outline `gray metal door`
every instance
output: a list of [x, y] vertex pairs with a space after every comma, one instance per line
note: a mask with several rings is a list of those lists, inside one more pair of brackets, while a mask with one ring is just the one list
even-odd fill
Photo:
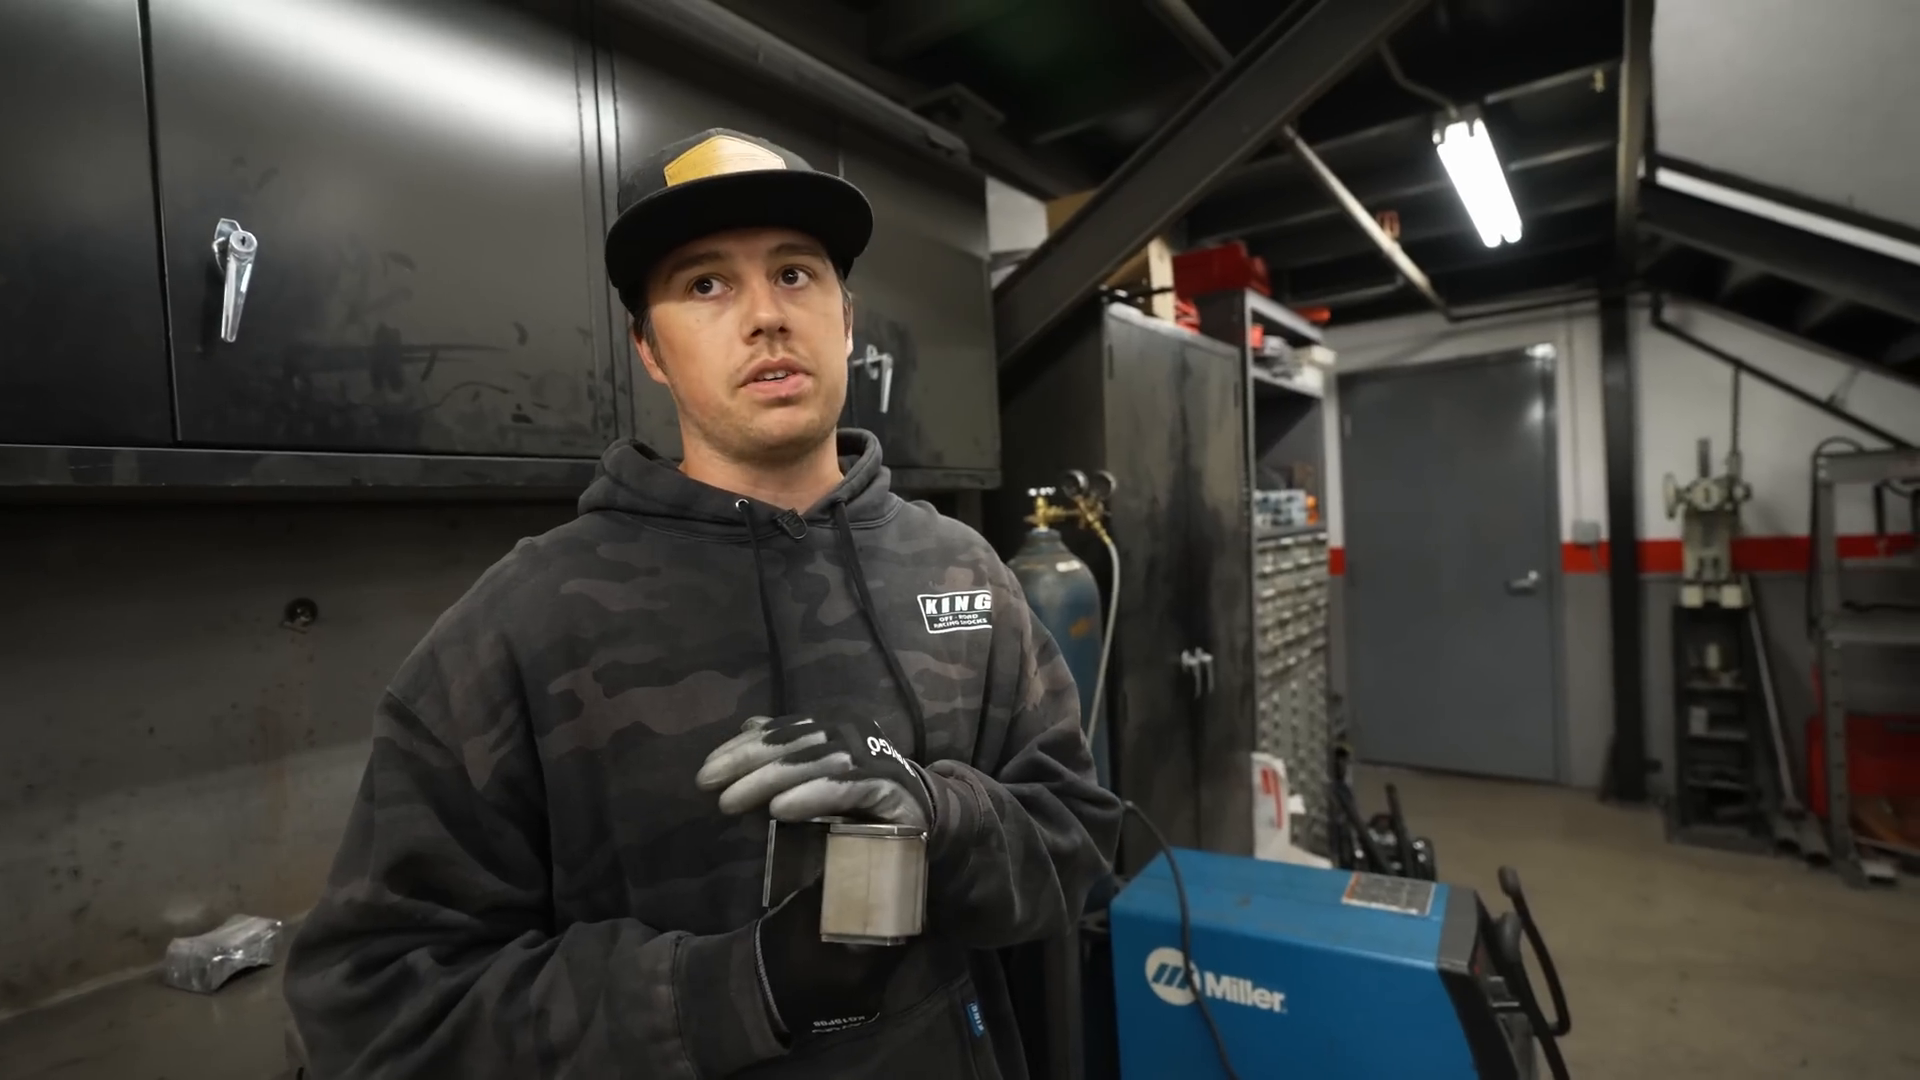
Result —
[[1516, 352], [1340, 378], [1348, 633], [1348, 687], [1358, 752], [1369, 761], [1543, 780], [1557, 776], [1556, 601], [1559, 565], [1552, 356]]

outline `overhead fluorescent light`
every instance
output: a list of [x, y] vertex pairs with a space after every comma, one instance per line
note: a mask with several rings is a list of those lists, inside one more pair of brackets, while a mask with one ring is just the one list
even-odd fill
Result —
[[1434, 139], [1438, 154], [1484, 244], [1490, 248], [1519, 241], [1522, 233], [1521, 221], [1489, 134], [1482, 119], [1473, 117], [1450, 121], [1435, 132]]

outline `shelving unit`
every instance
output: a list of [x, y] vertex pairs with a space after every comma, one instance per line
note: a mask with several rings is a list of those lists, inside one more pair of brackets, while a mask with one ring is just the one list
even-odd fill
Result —
[[[1254, 704], [1254, 748], [1285, 761], [1291, 792], [1301, 797], [1305, 812], [1291, 815], [1293, 842], [1303, 849], [1330, 856], [1330, 793], [1334, 779], [1332, 752], [1342, 733], [1334, 730], [1328, 705], [1328, 617], [1330, 598], [1327, 533], [1323, 524], [1281, 528], [1255, 527], [1253, 548]], [[1325, 502], [1322, 403], [1325, 369], [1312, 361], [1277, 367], [1254, 353], [1253, 337], [1279, 337], [1295, 350], [1325, 346], [1319, 330], [1294, 311], [1252, 290], [1211, 293], [1196, 299], [1203, 333], [1239, 348], [1246, 376], [1249, 504], [1256, 488], [1296, 487]]]
[[1891, 480], [1920, 481], [1920, 449], [1822, 455], [1817, 459], [1815, 473], [1816, 497], [1813, 532], [1817, 563], [1819, 621], [1816, 643], [1821, 680], [1827, 781], [1829, 843], [1834, 864], [1851, 885], [1893, 881], [1896, 872], [1891, 861], [1863, 856], [1853, 828], [1853, 805], [1847, 753], [1848, 707], [1843, 658], [1850, 648], [1906, 648], [1920, 650], [1920, 611], [1850, 609], [1843, 596], [1843, 565], [1838, 553], [1836, 533], [1836, 489], [1843, 484], [1872, 484]]
[[1329, 721], [1327, 677], [1329, 587], [1327, 541], [1323, 526], [1301, 528], [1256, 530], [1254, 549], [1255, 709], [1255, 748], [1286, 762], [1291, 791], [1301, 797], [1306, 812], [1292, 816], [1291, 825], [1295, 846], [1329, 855], [1331, 753], [1337, 737]]
[[1668, 805], [1668, 838], [1685, 843], [1754, 853], [1768, 851], [1774, 844], [1771, 808], [1778, 804], [1777, 767], [1767, 733], [1768, 716], [1757, 655], [1766, 645], [1757, 638], [1746, 608], [1695, 607], [1673, 606], [1672, 626], [1675, 697], [1675, 793]]

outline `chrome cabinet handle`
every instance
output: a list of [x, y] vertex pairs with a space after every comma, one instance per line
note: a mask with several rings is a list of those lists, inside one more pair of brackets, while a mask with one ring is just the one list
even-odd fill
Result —
[[877, 380], [881, 383], [880, 392], [880, 413], [888, 413], [895, 360], [892, 354], [878, 350], [877, 346], [870, 343], [866, 347], [864, 355], [856, 356], [850, 360], [850, 368], [856, 371], [864, 371], [870, 380]]
[[1536, 591], [1541, 579], [1540, 573], [1536, 570], [1530, 570], [1524, 576], [1507, 581], [1507, 590], [1513, 595], [1531, 595]]
[[1214, 687], [1214, 657], [1204, 649], [1190, 648], [1180, 653], [1180, 667], [1193, 681], [1193, 698], [1197, 699], [1212, 692]]
[[224, 282], [220, 335], [222, 341], [229, 343], [237, 341], [240, 323], [258, 245], [256, 236], [242, 228], [236, 220], [223, 218], [217, 223], [212, 246], [216, 263], [220, 268]]

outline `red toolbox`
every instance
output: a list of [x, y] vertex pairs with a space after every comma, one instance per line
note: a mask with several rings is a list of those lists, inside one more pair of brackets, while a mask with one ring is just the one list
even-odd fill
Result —
[[[1854, 798], [1920, 798], [1920, 715], [1899, 714], [1891, 715], [1853, 715], [1848, 718], [1847, 749], [1849, 787]], [[1823, 716], [1814, 715], [1806, 726], [1807, 791], [1809, 808], [1823, 819], [1828, 814], [1827, 775]]]
[[1252, 256], [1243, 241], [1233, 241], [1219, 246], [1176, 255], [1173, 260], [1175, 290], [1178, 295], [1191, 298], [1219, 291], [1249, 288], [1271, 297], [1268, 273], [1264, 259]]

